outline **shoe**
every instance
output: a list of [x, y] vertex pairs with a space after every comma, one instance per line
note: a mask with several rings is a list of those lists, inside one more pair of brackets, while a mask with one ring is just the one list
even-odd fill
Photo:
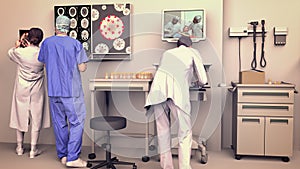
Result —
[[21, 147], [17, 147], [16, 150], [16, 154], [20, 156], [21, 155], [23, 155], [24, 151], [25, 150]]
[[67, 159], [66, 157], [62, 157], [61, 159], [61, 163], [64, 165], [66, 165]]
[[87, 167], [87, 162], [79, 158], [77, 160], [66, 162], [66, 166], [68, 167], [83, 168]]
[[33, 158], [41, 154], [42, 152], [38, 149], [34, 149], [36, 150], [31, 150], [29, 154], [29, 157], [32, 158]]

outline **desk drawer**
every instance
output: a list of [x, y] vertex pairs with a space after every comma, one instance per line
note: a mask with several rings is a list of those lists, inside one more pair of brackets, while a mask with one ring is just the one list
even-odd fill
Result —
[[294, 90], [289, 89], [285, 89], [265, 88], [246, 88], [248, 89], [243, 88], [238, 90], [237, 92], [238, 102], [258, 103], [294, 103]]
[[293, 104], [264, 104], [246, 103], [238, 103], [237, 105], [238, 115], [244, 115], [249, 116], [247, 115], [256, 116], [293, 116], [294, 108]]

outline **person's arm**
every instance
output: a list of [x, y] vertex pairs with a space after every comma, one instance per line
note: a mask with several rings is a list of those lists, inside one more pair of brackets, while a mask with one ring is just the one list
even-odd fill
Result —
[[9, 58], [13, 61], [17, 63], [19, 63], [21, 55], [18, 48], [20, 48], [22, 44], [23, 47], [25, 47], [29, 46], [29, 42], [27, 41], [25, 37], [29, 34], [28, 33], [24, 33], [21, 37], [22, 38], [18, 39], [15, 43], [15, 46], [9, 49], [8, 54]]
[[81, 44], [80, 45], [80, 50], [77, 56], [77, 66], [80, 72], [82, 72], [86, 71], [87, 67], [88, 58], [84, 49], [83, 48]]
[[10, 48], [8, 52], [8, 55], [11, 61], [12, 60], [14, 62], [18, 63], [19, 65], [20, 61], [21, 54], [20, 51], [21, 50], [18, 46], [17, 48], [17, 43], [19, 44], [17, 40], [15, 47]]
[[200, 52], [193, 50], [198, 53], [195, 53], [194, 62], [194, 66], [195, 72], [197, 76], [198, 80], [198, 85], [202, 86], [206, 84], [207, 84], [208, 80], [207, 79], [207, 75], [203, 64], [202, 59], [199, 53]]

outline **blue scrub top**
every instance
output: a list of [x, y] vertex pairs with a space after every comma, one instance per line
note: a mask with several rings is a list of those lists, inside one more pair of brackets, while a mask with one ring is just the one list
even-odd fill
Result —
[[46, 65], [46, 69], [48, 82], [48, 96], [53, 97], [78, 97], [82, 91], [81, 76], [77, 65], [88, 61], [88, 58], [84, 49], [82, 45], [79, 41], [68, 36], [52, 36], [45, 39], [42, 44], [40, 48], [40, 52], [38, 58], [38, 60]]

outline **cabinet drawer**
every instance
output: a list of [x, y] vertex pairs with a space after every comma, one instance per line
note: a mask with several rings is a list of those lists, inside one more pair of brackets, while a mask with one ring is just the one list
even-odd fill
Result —
[[294, 108], [293, 104], [264, 104], [246, 103], [238, 103], [237, 105], [238, 115], [244, 115], [249, 116], [247, 115], [256, 116], [293, 116]]
[[265, 103], [294, 103], [294, 90], [288, 89], [283, 89], [265, 88], [263, 89], [259, 88], [240, 88], [242, 89], [237, 89], [237, 92], [238, 102], [246, 102]]

